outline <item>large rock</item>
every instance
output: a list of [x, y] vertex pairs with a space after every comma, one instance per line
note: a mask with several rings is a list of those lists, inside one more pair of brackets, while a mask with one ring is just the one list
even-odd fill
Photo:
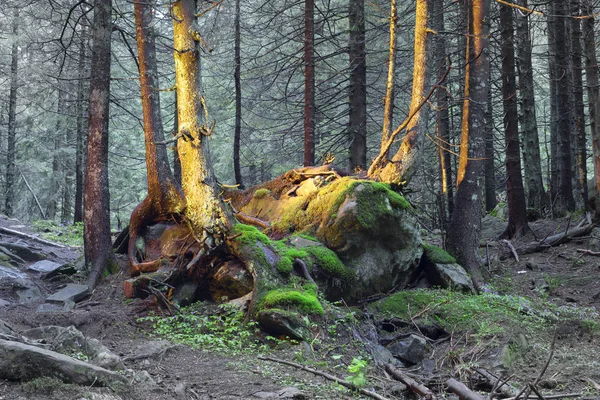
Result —
[[26, 381], [41, 377], [50, 377], [59, 379], [64, 382], [85, 385], [111, 386], [128, 384], [126, 379], [118, 373], [73, 358], [56, 352], [21, 343], [0, 339], [0, 378], [15, 381]]
[[17, 269], [9, 266], [4, 266], [0, 265], [0, 290], [6, 291], [17, 299], [20, 304], [28, 304], [35, 303], [42, 300], [43, 296], [38, 286], [25, 274], [24, 274]]
[[414, 365], [420, 363], [425, 357], [427, 350], [427, 342], [425, 338], [412, 334], [401, 340], [395, 342], [388, 346], [388, 348], [394, 356], [409, 365]]
[[97, 339], [85, 337], [82, 333], [73, 326], [66, 327], [54, 326], [44, 326], [25, 331], [20, 334], [30, 340], [45, 344], [50, 350], [69, 355], [75, 355], [88, 361], [93, 364], [103, 368], [114, 370], [123, 369], [124, 366], [120, 358], [99, 342]]

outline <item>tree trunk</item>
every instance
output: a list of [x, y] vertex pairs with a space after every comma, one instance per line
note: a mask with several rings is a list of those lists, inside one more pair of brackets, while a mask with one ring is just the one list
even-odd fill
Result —
[[240, 0], [235, 0], [235, 16], [234, 23], [235, 27], [234, 50], [234, 60], [235, 68], [234, 72], [235, 88], [235, 122], [234, 131], [233, 152], [234, 174], [236, 183], [240, 189], [244, 188], [241, 171], [240, 160], [241, 121], [242, 123], [241, 112], [242, 99], [241, 96], [241, 50], [240, 52], [241, 40], [240, 13]]
[[63, 147], [63, 144], [61, 139], [64, 135], [64, 130], [65, 128], [64, 117], [60, 114], [64, 112], [65, 108], [66, 98], [65, 100], [66, 93], [59, 81], [58, 83], [58, 90], [57, 113], [56, 112], [57, 120], [54, 135], [54, 150], [52, 156], [52, 172], [51, 183], [52, 191], [51, 191], [46, 209], [46, 218], [51, 221], [55, 220], [58, 207], [58, 200], [62, 193], [61, 188], [60, 154], [59, 153]]
[[14, 209], [14, 190], [16, 170], [15, 162], [16, 154], [16, 111], [18, 83], [18, 60], [19, 56], [18, 37], [18, 29], [19, 15], [18, 8], [15, 8], [12, 24], [12, 29], [13, 41], [11, 51], [10, 84], [9, 95], [8, 125], [7, 138], [7, 160], [6, 171], [5, 194], [5, 214], [9, 217], [13, 215]]
[[[390, 136], [392, 131], [394, 100], [394, 89], [395, 75], [396, 57], [395, 53], [396, 47], [397, 11], [396, 0], [390, 0], [390, 6], [389, 39], [389, 48], [388, 71], [386, 87], [386, 93], [384, 101], [384, 114], [381, 147], [381, 151], [383, 151], [384, 147]], [[389, 149], [387, 149], [384, 157], [388, 157]]]
[[468, 100], [468, 114], [463, 114], [463, 118], [468, 117], [468, 121], [462, 125], [467, 127], [467, 132], [463, 132], [461, 136], [467, 138], [468, 142], [460, 145], [467, 147], [468, 151], [465, 156], [464, 178], [458, 183], [455, 206], [450, 225], [448, 243], [449, 251], [454, 254], [457, 260], [470, 273], [478, 290], [482, 279], [477, 251], [479, 247], [479, 234], [481, 222], [481, 205], [482, 193], [481, 178], [484, 168], [485, 142], [484, 138], [485, 120], [485, 107], [488, 88], [489, 62], [487, 51], [489, 40], [489, 16], [490, 0], [470, 0], [469, 36], [471, 44], [470, 49], [470, 64], [465, 81], [465, 93]]
[[527, 218], [525, 194], [521, 172], [520, 151], [520, 145], [518, 129], [518, 119], [514, 49], [514, 34], [513, 11], [512, 7], [500, 4], [501, 47], [502, 59], [502, 85], [505, 139], [506, 145], [505, 158], [507, 178], [508, 225], [501, 237], [506, 238], [517, 238], [525, 234], [529, 229]]
[[[173, 175], [175, 180], [180, 187], [181, 185], [181, 163], [176, 144], [173, 148]], [[177, 95], [175, 92], [174, 101], [174, 107], [173, 130], [175, 136], [179, 132], [178, 125], [178, 106]]]
[[[571, 32], [571, 50], [572, 54], [571, 58], [573, 87], [572, 93], [574, 101], [573, 103], [575, 143], [576, 185], [576, 199], [579, 204], [579, 208], [584, 208], [588, 201], [587, 172], [587, 157], [585, 123], [585, 114], [583, 97], [582, 58], [582, 42], [581, 19], [575, 18], [570, 18]], [[570, 14], [576, 16], [580, 14], [580, 0], [571, 0], [571, 10]]]
[[571, 111], [569, 103], [569, 59], [566, 24], [566, 17], [568, 14], [568, 4], [563, 0], [553, 0], [556, 17], [554, 23], [556, 27], [555, 34], [555, 63], [557, 83], [557, 144], [558, 178], [558, 185], [554, 209], [560, 215], [575, 209], [575, 203], [573, 195], [572, 176], [571, 146], [570, 141], [572, 136], [570, 119], [571, 115]]
[[[583, 19], [583, 33], [585, 56], [586, 82], [588, 97], [588, 104], [591, 132], [593, 155], [595, 183], [595, 213], [597, 219], [600, 214], [600, 120], [600, 97], [598, 73], [598, 64], [595, 45], [594, 28], [595, 21], [593, 17]], [[583, 0], [583, 10], [584, 15], [593, 16], [593, 11], [592, 0]]]
[[[465, 72], [463, 84], [463, 99], [461, 121], [461, 132], [456, 181], [457, 189], [466, 174], [466, 169], [468, 160], [469, 148], [469, 111], [470, 103], [469, 99], [470, 91], [470, 75], [473, 38], [468, 33], [464, 38], [465, 46]], [[471, 6], [472, 0], [466, 0], [462, 3], [466, 22], [466, 30], [470, 32], [472, 21], [472, 13]]]
[[113, 272], [117, 266], [112, 247], [110, 232], [110, 208], [108, 178], [108, 134], [111, 44], [112, 21], [111, 16], [112, 0], [97, 0], [94, 7], [93, 38], [91, 68], [94, 72], [91, 76], [88, 131], [87, 158], [85, 173], [84, 210], [84, 240], [85, 262], [91, 268], [88, 283], [91, 288], [95, 287], [106, 270]]
[[349, 0], [349, 18], [350, 35], [349, 39], [350, 83], [349, 120], [350, 158], [349, 170], [354, 171], [358, 168], [363, 170], [367, 168], [367, 133], [366, 129], [367, 111], [366, 106], [367, 102], [366, 97], [366, 63], [365, 40], [365, 17], [364, 0]]
[[[522, 131], [522, 146], [524, 174], [526, 186], [527, 207], [543, 213], [543, 209], [548, 205], [542, 177], [540, 147], [537, 126], [532, 59], [531, 39], [529, 25], [529, 15], [517, 11], [516, 15], [517, 63], [519, 74], [519, 95], [521, 113], [520, 120]], [[520, 0], [519, 5], [528, 8], [527, 0]]]
[[496, 189], [497, 184], [495, 174], [495, 162], [494, 139], [493, 110], [491, 84], [488, 88], [486, 110], [485, 147], [485, 163], [484, 172], [485, 176], [484, 181], [485, 203], [485, 211], [490, 212], [497, 206]]
[[[441, 200], [441, 213], [443, 225], [446, 228], [453, 211], [453, 198], [452, 167], [451, 154], [449, 150], [450, 146], [450, 123], [448, 107], [449, 101], [448, 90], [437, 90], [436, 95], [438, 152], [439, 156], [440, 172]], [[447, 68], [446, 49], [446, 41], [443, 33], [445, 28], [443, 0], [436, 0], [434, 3], [434, 11], [432, 14], [432, 20], [433, 30], [439, 33], [435, 37], [434, 41], [435, 49], [435, 59], [438, 65], [438, 70], [437, 77], [438, 81], [442, 79]]]
[[85, 99], [86, 85], [88, 77], [86, 74], [86, 60], [87, 26], [85, 18], [82, 19], [78, 58], [78, 71], [77, 90], [76, 113], [76, 133], [77, 137], [76, 142], [75, 177], [75, 193], [73, 223], [83, 222], [83, 202], [84, 180], [84, 175], [86, 152], [87, 132], [85, 128], [87, 116], [86, 117]]
[[305, 82], [304, 128], [304, 166], [311, 166], [315, 164], [315, 86], [314, 63], [313, 54], [314, 56], [314, 0], [305, 0], [305, 23], [304, 56]]
[[158, 77], [155, 42], [155, 35], [152, 29], [153, 4], [145, 0], [134, 1], [134, 9], [136, 25], [136, 41], [138, 49], [138, 53], [145, 140], [148, 187], [148, 195], [132, 212], [129, 228], [130, 232], [128, 254], [133, 273], [137, 273], [138, 266], [134, 259], [135, 243], [139, 232], [150, 222], [164, 216], [181, 212], [186, 205], [181, 190], [173, 178], [169, 165], [161, 116], [160, 97]]
[[427, 82], [427, 24], [429, 17], [431, 0], [417, 0], [416, 5], [413, 74], [413, 82], [411, 98], [411, 103], [409, 107], [409, 116], [412, 116], [406, 126], [406, 134], [403, 139], [398, 150], [389, 162], [380, 168], [376, 168], [370, 176], [380, 181], [396, 185], [407, 185], [414, 175], [422, 155], [420, 149], [424, 134], [424, 123], [425, 118], [421, 119], [421, 108], [426, 95], [425, 90]]

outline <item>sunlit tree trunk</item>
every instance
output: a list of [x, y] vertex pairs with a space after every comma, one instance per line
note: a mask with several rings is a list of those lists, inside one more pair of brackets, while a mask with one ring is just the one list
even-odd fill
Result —
[[484, 131], [485, 125], [485, 107], [488, 88], [489, 62], [487, 51], [489, 40], [489, 16], [490, 0], [469, 0], [470, 12], [469, 25], [470, 47], [470, 67], [465, 82], [465, 91], [469, 104], [468, 120], [465, 124], [467, 131], [462, 133], [461, 137], [466, 137], [467, 143], [460, 143], [469, 149], [465, 156], [465, 164], [463, 177], [458, 183], [455, 206], [449, 228], [448, 247], [459, 263], [465, 267], [473, 279], [476, 287], [480, 286], [482, 278], [477, 251], [479, 247], [479, 235], [481, 220], [481, 209], [482, 193], [481, 178], [483, 174], [485, 149]]
[[19, 15], [18, 8], [15, 8], [12, 23], [12, 29], [13, 41], [11, 49], [10, 84], [9, 95], [8, 123], [7, 138], [7, 159], [5, 189], [5, 203], [4, 211], [7, 216], [12, 216], [14, 211], [14, 195], [15, 173], [16, 169], [15, 165], [16, 137], [16, 114], [18, 81], [18, 60], [19, 56], [18, 35], [18, 29]]
[[235, 118], [234, 131], [233, 154], [234, 170], [235, 182], [242, 189], [244, 188], [241, 171], [240, 158], [241, 122], [242, 124], [241, 111], [242, 100], [241, 95], [241, 53], [240, 49], [241, 43], [240, 10], [240, 0], [235, 0], [235, 13], [234, 24], [235, 28], [234, 47], [234, 63], [235, 67], [234, 71], [235, 91]]
[[[547, 197], [543, 184], [539, 138], [537, 126], [532, 59], [531, 40], [528, 15], [517, 11], [516, 18], [517, 63], [519, 74], [520, 121], [522, 132], [522, 146], [524, 174], [526, 190], [527, 207], [542, 212], [547, 205]], [[519, 5], [528, 8], [527, 0], [520, 0]]]
[[420, 149], [424, 134], [424, 124], [421, 118], [423, 103], [426, 95], [425, 90], [427, 79], [427, 39], [428, 35], [427, 26], [432, 0], [417, 0], [416, 9], [413, 72], [413, 82], [411, 100], [409, 108], [409, 120], [406, 126], [406, 131], [399, 148], [390, 161], [381, 168], [369, 174], [372, 178], [395, 185], [407, 185], [415, 173], [418, 163], [422, 156]]
[[521, 172], [520, 143], [519, 138], [515, 66], [513, 9], [506, 5], [500, 5], [501, 46], [502, 62], [502, 87], [504, 118], [504, 127], [506, 148], [505, 153], [505, 159], [507, 179], [508, 226], [501, 237], [508, 238], [519, 237], [525, 234], [529, 229], [527, 218], [525, 194]]
[[396, 0], [390, 0], [390, 6], [389, 39], [389, 47], [388, 70], [386, 88], [386, 94], [384, 100], [384, 114], [381, 147], [383, 151], [383, 147], [388, 140], [392, 130], [393, 119], [394, 97], [395, 68], [396, 62], [396, 57], [395, 53], [396, 49], [397, 10]]
[[[458, 187], [464, 178], [466, 172], [469, 150], [469, 119], [470, 103], [469, 99], [470, 91], [470, 76], [473, 39], [471, 35], [467, 34], [465, 38], [465, 72], [463, 94], [463, 98], [461, 122], [461, 132], [458, 163], [456, 179], [456, 186]], [[472, 15], [471, 4], [472, 0], [466, 0], [461, 4], [464, 4], [464, 9], [466, 20], [467, 31], [470, 32], [472, 21]]]
[[94, 8], [93, 38], [91, 68], [94, 72], [91, 77], [88, 131], [87, 158], [85, 173], [84, 212], [84, 240], [85, 262], [90, 268], [88, 284], [92, 288], [96, 286], [105, 270], [114, 271], [117, 266], [110, 235], [110, 211], [108, 169], [108, 133], [110, 76], [111, 42], [112, 22], [111, 18], [112, 0], [96, 0]]
[[[196, 0], [180, 0], [173, 3], [172, 9], [174, 25], [174, 50], [176, 81], [179, 137], [177, 145], [182, 169], [182, 187], [187, 203], [185, 214], [194, 230], [212, 232], [214, 240], [218, 241], [219, 234], [223, 232], [228, 223], [225, 213], [217, 197], [215, 180], [210, 166], [208, 145], [209, 121], [203, 121], [205, 108], [201, 80], [201, 68], [199, 43], [197, 39], [199, 35], [195, 16]], [[210, 246], [210, 242], [205, 245]]]
[[305, 93], [304, 116], [304, 166], [311, 166], [315, 164], [315, 128], [316, 124], [315, 115], [315, 83], [314, 60], [314, 0], [305, 0], [305, 26], [304, 51]]
[[596, 219], [600, 214], [600, 119], [600, 95], [598, 73], [598, 63], [596, 53], [594, 31], [595, 19], [592, 17], [594, 12], [592, 0], [583, 0], [582, 9], [584, 15], [591, 16], [582, 21], [583, 38], [585, 57], [586, 82], [588, 98], [588, 104], [591, 133], [593, 156], [595, 183], [595, 209]]
[[350, 30], [349, 39], [350, 79], [349, 120], [350, 160], [349, 166], [351, 172], [359, 168], [364, 170], [367, 166], [367, 140], [366, 121], [367, 117], [366, 98], [366, 64], [365, 41], [365, 19], [364, 0], [349, 0], [349, 26]]

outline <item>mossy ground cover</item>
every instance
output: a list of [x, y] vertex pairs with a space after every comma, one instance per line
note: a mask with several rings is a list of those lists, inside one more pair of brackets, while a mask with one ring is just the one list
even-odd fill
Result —
[[424, 255], [432, 262], [438, 264], [452, 264], [456, 263], [456, 259], [444, 250], [442, 248], [426, 243], [422, 244], [424, 251]]
[[581, 321], [584, 326], [594, 328], [598, 326], [594, 321], [598, 321], [599, 315], [595, 309], [572, 306], [558, 306], [540, 299], [532, 299], [520, 296], [506, 295], [501, 295], [489, 292], [478, 295], [470, 295], [448, 290], [426, 289], [411, 291], [401, 291], [371, 305], [371, 310], [392, 317], [396, 317], [406, 320], [411, 320], [413, 316], [419, 314], [419, 320], [428, 323], [434, 323], [450, 332], [469, 332], [482, 336], [501, 333], [505, 331], [516, 332], [534, 332], [572, 318]]
[[62, 243], [71, 246], [83, 246], [83, 223], [76, 223], [72, 225], [67, 225], [57, 224], [56, 222], [47, 220], [37, 220], [32, 223], [32, 227], [42, 234], [40, 235], [45, 239], [55, 242]]

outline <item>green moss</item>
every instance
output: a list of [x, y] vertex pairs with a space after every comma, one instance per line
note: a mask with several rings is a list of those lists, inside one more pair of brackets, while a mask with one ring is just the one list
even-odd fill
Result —
[[287, 257], [281, 257], [279, 261], [276, 266], [278, 271], [283, 275], [288, 275], [292, 272], [293, 268], [293, 263], [291, 259]]
[[239, 234], [240, 236], [234, 239], [243, 244], [247, 244], [251, 245], [257, 243], [255, 242], [260, 242], [266, 245], [270, 245], [271, 243], [270, 239], [256, 228], [252, 226], [244, 224], [236, 224], [234, 228], [235, 234]]
[[271, 193], [271, 192], [269, 189], [263, 188], [261, 189], [256, 190], [253, 196], [254, 198], [259, 199], [260, 199]]
[[293, 236], [298, 236], [304, 239], [317, 242], [320, 241], [315, 237], [305, 233], [298, 233]]
[[324, 313], [323, 308], [313, 291], [305, 291], [285, 289], [278, 289], [276, 290], [272, 290], [267, 293], [262, 301], [262, 307], [267, 308], [276, 308], [284, 306], [293, 307], [305, 313], [321, 315]]
[[347, 280], [354, 278], [354, 272], [346, 267], [339, 258], [335, 252], [323, 246], [310, 246], [305, 249], [314, 257], [321, 268], [326, 271], [329, 275]]
[[425, 256], [433, 263], [440, 264], [452, 264], [456, 263], [456, 259], [440, 247], [426, 243], [422, 243], [423, 248]]

